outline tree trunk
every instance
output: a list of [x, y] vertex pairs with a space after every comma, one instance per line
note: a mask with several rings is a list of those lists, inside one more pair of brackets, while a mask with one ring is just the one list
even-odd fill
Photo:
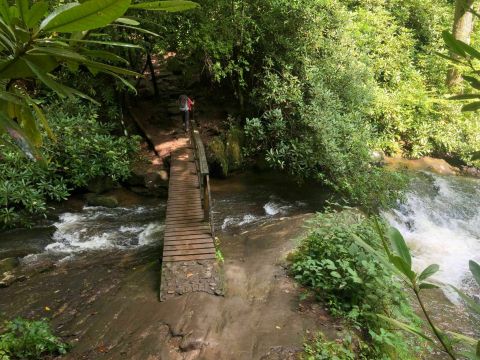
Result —
[[147, 51], [147, 62], [151, 75], [151, 79], [153, 86], [154, 90], [154, 94], [155, 98], [158, 98], [159, 96], [159, 91], [156, 78], [154, 67], [152, 61], [151, 56], [149, 51]]
[[[473, 30], [474, 20], [474, 14], [469, 10], [474, 10], [474, 5], [475, 0], [456, 0], [455, 10], [455, 14], [452, 33], [455, 39], [460, 40], [470, 45], [471, 34]], [[447, 77], [447, 84], [449, 87], [453, 87], [461, 83], [462, 79], [461, 75], [456, 68], [452, 67], [448, 70]], [[452, 54], [453, 58], [457, 55]]]

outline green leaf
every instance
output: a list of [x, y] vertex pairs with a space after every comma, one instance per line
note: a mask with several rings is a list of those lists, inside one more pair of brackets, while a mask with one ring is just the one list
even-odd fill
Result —
[[419, 285], [420, 290], [421, 289], [436, 289], [440, 287], [436, 285], [431, 283], [424, 282]]
[[157, 37], [161, 36], [160, 35], [152, 31], [144, 29], [145, 28], [135, 27], [136, 26], [120, 25], [112, 24], [112, 26], [126, 28], [143, 33]]
[[4, 114], [0, 111], [0, 132], [3, 132], [7, 134], [12, 138], [15, 143], [26, 156], [32, 160], [36, 160], [36, 153], [35, 148], [29, 138], [25, 135], [23, 131], [15, 122], [11, 120]]
[[107, 51], [99, 50], [81, 49], [82, 55], [88, 56], [90, 58], [96, 58], [109, 61], [120, 63], [128, 64], [128, 61], [120, 56], [113, 53]]
[[137, 21], [129, 18], [119, 18], [114, 21], [117, 23], [119, 23], [127, 25], [136, 26], [140, 25], [141, 24]]
[[474, 48], [464, 42], [460, 40], [457, 40], [457, 43], [467, 54], [476, 59], [480, 59], [480, 52], [478, 51]]
[[393, 251], [404, 261], [407, 266], [410, 271], [412, 265], [410, 252], [408, 247], [401, 233], [395, 227], [390, 227], [387, 232], [387, 236], [390, 241]]
[[55, 91], [60, 97], [64, 97], [68, 96], [71, 97], [72, 95], [68, 88], [57, 82], [47, 73], [30, 61], [25, 58], [25, 62], [39, 80], [45, 84], [48, 87]]
[[134, 44], [119, 42], [104, 41], [92, 40], [69, 39], [68, 39], [59, 39], [66, 42], [74, 42], [91, 44], [95, 44], [113, 46], [118, 47], [133, 48], [142, 49], [142, 47], [138, 45]]
[[480, 314], [480, 304], [479, 304], [474, 300], [468, 296], [460, 290], [453, 286], [450, 287], [465, 301], [465, 302], [473, 311], [479, 314]]
[[425, 280], [439, 271], [440, 268], [439, 265], [435, 264], [431, 264], [425, 269], [423, 271], [419, 276], [418, 279], [419, 281], [423, 281]]
[[36, 26], [44, 16], [48, 9], [48, 4], [45, 2], [41, 1], [33, 4], [26, 17], [24, 21], [28, 28], [32, 28]]
[[476, 77], [467, 75], [462, 75], [463, 79], [467, 81], [472, 87], [478, 90], [480, 90], [480, 82]]
[[33, 63], [40, 68], [47, 72], [51, 71], [58, 66], [58, 62], [53, 57], [49, 56], [34, 56], [26, 55], [16, 59], [10, 58], [0, 62], [0, 79], [23, 78], [32, 77], [34, 75], [30, 68], [26, 65], [25, 60], [28, 60]]
[[97, 70], [101, 72], [107, 72], [105, 71], [112, 72], [118, 74], [134, 76], [138, 76], [142, 75], [138, 73], [127, 69], [114, 66], [102, 63], [89, 60], [87, 60], [83, 62], [83, 63], [90, 68]]
[[439, 52], [434, 52], [436, 55], [441, 57], [453, 63], [461, 64], [462, 62], [459, 60], [447, 55], [443, 54]]
[[479, 340], [476, 347], [476, 355], [479, 359], [480, 357], [480, 340]]
[[476, 99], [480, 98], [480, 94], [459, 94], [461, 95], [456, 95], [449, 98], [447, 99], [452, 100], [461, 100]]
[[137, 89], [126, 79], [114, 73], [106, 72], [110, 75], [118, 79], [119, 80], [126, 86], [131, 90], [132, 90], [132, 92], [136, 94], [137, 93]]
[[474, 261], [470, 259], [469, 264], [469, 268], [473, 275], [478, 285], [480, 286], [480, 265]]
[[177, 12], [184, 11], [192, 9], [199, 7], [199, 4], [192, 1], [174, 0], [168, 1], [161, 1], [145, 2], [131, 5], [130, 8], [154, 11], [158, 11]]
[[45, 31], [54, 32], [73, 32], [90, 30], [106, 26], [123, 15], [127, 10], [131, 2], [130, 0], [89, 0], [71, 7], [66, 8], [62, 7], [60, 11], [55, 12], [41, 23], [40, 28]]
[[415, 277], [416, 273], [412, 271], [410, 266], [406, 263], [404, 259], [400, 257], [395, 255], [390, 255], [389, 258], [393, 265], [405, 276], [411, 281], [413, 281]]
[[475, 111], [479, 109], [480, 109], [480, 101], [477, 101], [463, 106], [461, 110], [463, 112], [468, 112]]
[[419, 330], [412, 326], [408, 325], [389, 317], [385, 316], [381, 314], [377, 314], [378, 317], [386, 321], [396, 327], [400, 329], [408, 332], [415, 335], [419, 336], [433, 344], [435, 344], [433, 340], [428, 336]]
[[9, 5], [7, 0], [0, 0], [0, 18], [6, 23], [4, 24], [10, 25], [11, 21], [10, 16]]
[[36, 148], [42, 144], [42, 137], [41, 133], [38, 128], [37, 123], [34, 117], [29, 108], [24, 106], [21, 109], [19, 118], [17, 120], [20, 126], [23, 130], [26, 135], [30, 140]]
[[27, 95], [27, 101], [29, 104], [33, 109], [35, 113], [37, 118], [42, 124], [49, 137], [53, 140], [56, 140], [56, 137], [50, 127], [47, 120], [45, 115], [43, 112], [35, 102]]
[[480, 151], [477, 151], [473, 153], [471, 159], [472, 160], [480, 160]]
[[20, 18], [24, 23], [26, 23], [25, 19], [27, 18], [29, 7], [29, 0], [16, 0], [16, 6], [19, 12]]
[[26, 53], [32, 55], [49, 55], [60, 58], [64, 59], [68, 59], [80, 61], [84, 61], [87, 60], [85, 57], [73, 51], [64, 48], [54, 47], [34, 47]]
[[451, 33], [447, 31], [443, 31], [442, 34], [443, 39], [448, 48], [454, 53], [463, 57], [467, 56], [463, 48], [458, 44], [458, 40], [454, 38], [454, 37]]
[[6, 101], [11, 102], [18, 105], [24, 105], [24, 103], [23, 99], [19, 96], [10, 92], [4, 91], [5, 90], [0, 90], [0, 99], [2, 99]]

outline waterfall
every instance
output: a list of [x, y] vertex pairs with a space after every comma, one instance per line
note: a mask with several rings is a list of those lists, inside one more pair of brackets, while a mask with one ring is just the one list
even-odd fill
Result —
[[[478, 295], [480, 292], [473, 280], [468, 267], [468, 263], [470, 259], [480, 262], [480, 180], [471, 178], [437, 175], [425, 172], [414, 175], [410, 189], [406, 195], [406, 201], [402, 203], [394, 210], [384, 214], [389, 223], [399, 229], [404, 236], [412, 252], [414, 266], [416, 270], [422, 270], [430, 264], [435, 263], [440, 266], [440, 271], [431, 279], [461, 288], [472, 295]], [[456, 299], [446, 290], [446, 294], [451, 300]]]

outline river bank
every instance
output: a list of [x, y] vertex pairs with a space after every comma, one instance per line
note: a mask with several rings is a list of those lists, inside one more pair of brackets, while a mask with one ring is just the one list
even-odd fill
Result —
[[319, 304], [299, 300], [302, 289], [286, 274], [283, 257], [296, 245], [293, 239], [301, 233], [303, 222], [309, 215], [302, 215], [276, 221], [239, 235], [222, 236], [222, 248], [225, 258], [226, 293], [224, 298], [201, 293], [193, 293], [162, 303], [158, 303], [159, 257], [161, 248], [157, 245], [131, 252], [119, 251], [82, 255], [72, 262], [65, 262], [0, 291], [0, 306], [2, 313], [10, 316], [49, 317], [57, 333], [74, 345], [72, 351], [66, 358], [76, 359], [117, 358], [140, 359], [292, 359], [301, 350], [305, 334], [321, 330], [335, 337], [335, 329], [341, 327], [338, 321], [333, 321]]
[[[213, 181], [212, 188], [215, 205], [215, 224], [221, 240], [220, 248], [225, 259], [225, 298], [200, 293], [188, 294], [164, 303], [158, 303], [158, 296], [164, 200], [139, 195], [123, 190], [119, 209], [84, 207], [81, 201], [73, 199], [58, 210], [60, 217], [47, 229], [35, 229], [24, 232], [17, 231], [14, 239], [0, 241], [0, 253], [19, 239], [28, 244], [26, 251], [36, 244], [39, 255], [24, 257], [16, 275], [18, 281], [0, 290], [0, 310], [2, 320], [19, 316], [51, 319], [55, 332], [74, 345], [67, 358], [76, 359], [118, 358], [205, 359], [215, 358], [264, 359], [293, 359], [299, 353], [306, 338], [319, 330], [326, 333], [328, 338], [335, 339], [343, 328], [341, 321], [332, 318], [321, 303], [301, 299], [306, 291], [287, 275], [285, 256], [296, 247], [296, 240], [304, 230], [303, 225], [309, 214], [324, 207], [331, 194], [314, 184], [300, 186], [275, 173], [250, 173], [246, 172], [226, 179]], [[430, 292], [427, 299], [434, 317], [442, 327], [476, 336], [472, 320], [462, 308], [450, 302], [442, 292]], [[431, 199], [454, 190], [449, 183], [440, 183], [451, 178], [440, 176], [440, 180], [426, 180]], [[399, 219], [413, 232], [416, 221], [428, 216], [429, 209], [415, 207], [405, 210], [408, 217]], [[425, 247], [414, 247], [414, 264], [423, 264], [424, 257], [432, 253], [426, 243]], [[415, 245], [416, 237], [407, 237], [411, 245]]]

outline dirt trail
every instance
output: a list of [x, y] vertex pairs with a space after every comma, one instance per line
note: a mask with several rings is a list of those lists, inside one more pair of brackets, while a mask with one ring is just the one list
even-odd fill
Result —
[[294, 246], [294, 239], [300, 234], [305, 215], [278, 221], [236, 236], [224, 236], [222, 246], [225, 258], [225, 271], [226, 293], [224, 298], [204, 293], [192, 293], [160, 303], [158, 297], [159, 262], [155, 260], [160, 249], [156, 248], [144, 249], [137, 253], [131, 252], [106, 253], [92, 258], [87, 257], [62, 265], [5, 289], [0, 289], [0, 309], [10, 315], [37, 316], [50, 316], [57, 331], [74, 345], [67, 359], [216, 359], [293, 359], [297, 358], [306, 334], [321, 330], [331, 334], [335, 326], [320, 305], [307, 301], [299, 301], [301, 290], [292, 279], [287, 276], [284, 267], [285, 256]]

